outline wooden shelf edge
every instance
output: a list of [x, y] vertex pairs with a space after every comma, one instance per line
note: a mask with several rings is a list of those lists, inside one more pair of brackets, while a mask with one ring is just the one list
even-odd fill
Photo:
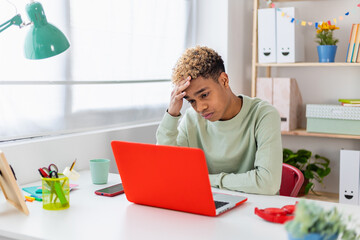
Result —
[[317, 200], [330, 202], [339, 203], [339, 194], [337, 193], [321, 192], [317, 191], [315, 192], [319, 195], [316, 195], [310, 192], [307, 195], [299, 197], [300, 198], [304, 199]]
[[256, 66], [259, 67], [359, 67], [360, 65], [360, 63], [356, 63], [338, 62], [329, 63], [311, 62], [298, 62], [296, 63], [256, 63]]
[[295, 129], [297, 130], [289, 131], [281, 131], [282, 135], [302, 136], [317, 137], [333, 138], [352, 139], [360, 139], [360, 136], [358, 135], [353, 135], [337, 134], [319, 133], [308, 132], [304, 129]]

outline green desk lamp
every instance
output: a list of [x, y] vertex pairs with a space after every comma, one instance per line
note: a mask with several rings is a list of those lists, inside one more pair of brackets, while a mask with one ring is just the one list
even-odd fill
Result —
[[[42, 59], [54, 56], [63, 52], [69, 48], [70, 44], [65, 35], [56, 27], [52, 24], [48, 23], [42, 6], [39, 2], [35, 2], [31, 1], [30, 3], [26, 5], [26, 10], [30, 20], [33, 23], [29, 31], [26, 36], [24, 49], [25, 53], [25, 57], [29, 59]], [[19, 26], [20, 28], [27, 25], [22, 20], [20, 14], [18, 14], [11, 19], [4, 23], [0, 25], [0, 32], [4, 31], [4, 30], [13, 25]]]

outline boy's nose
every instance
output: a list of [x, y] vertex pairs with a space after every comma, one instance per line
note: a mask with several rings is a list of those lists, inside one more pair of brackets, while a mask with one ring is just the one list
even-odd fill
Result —
[[197, 112], [201, 112], [200, 113], [207, 109], [208, 105], [207, 107], [207, 104], [203, 103], [198, 103], [197, 106]]

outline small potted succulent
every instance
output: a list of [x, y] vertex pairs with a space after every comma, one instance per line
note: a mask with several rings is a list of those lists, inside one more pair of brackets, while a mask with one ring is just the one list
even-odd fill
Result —
[[360, 238], [355, 229], [360, 226], [354, 226], [357, 222], [352, 220], [352, 216], [348, 216], [346, 217], [334, 207], [328, 210], [326, 210], [311, 201], [300, 200], [296, 207], [294, 219], [285, 223], [285, 228], [288, 234], [289, 240], [333, 240], [337, 239], [348, 240], [358, 240]]
[[319, 59], [319, 62], [334, 62], [335, 57], [337, 48], [336, 44], [337, 44], [339, 40], [333, 37], [333, 31], [340, 28], [325, 22], [321, 23], [323, 24], [317, 25], [316, 41], [319, 45], [317, 47]]
[[304, 188], [300, 189], [299, 195], [306, 195], [311, 190], [315, 195], [316, 193], [314, 190], [314, 181], [316, 181], [323, 185], [323, 180], [331, 171], [330, 166], [329, 168], [330, 160], [327, 158], [316, 154], [313, 156], [311, 151], [304, 149], [300, 149], [295, 152], [289, 149], [285, 148], [283, 150], [283, 162], [293, 166], [299, 169], [303, 174], [305, 179], [304, 184]]

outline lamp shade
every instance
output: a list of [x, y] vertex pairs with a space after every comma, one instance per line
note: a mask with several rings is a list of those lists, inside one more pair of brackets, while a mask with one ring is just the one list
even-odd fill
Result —
[[52, 24], [48, 23], [42, 6], [39, 2], [34, 2], [26, 5], [26, 10], [30, 20], [34, 23], [27, 34], [25, 41], [25, 57], [29, 59], [42, 59], [54, 56], [63, 52], [69, 48], [70, 44], [65, 35], [56, 27]]

